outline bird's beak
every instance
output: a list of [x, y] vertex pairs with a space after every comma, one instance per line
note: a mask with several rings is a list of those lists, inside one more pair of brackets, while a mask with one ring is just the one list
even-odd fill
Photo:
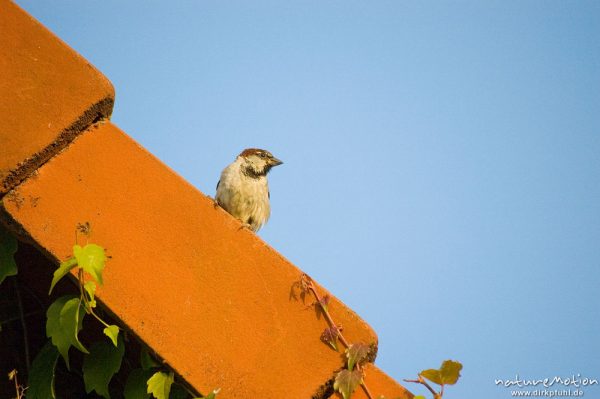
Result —
[[280, 160], [274, 157], [272, 157], [269, 162], [271, 166], [277, 166], [282, 164], [284, 163]]

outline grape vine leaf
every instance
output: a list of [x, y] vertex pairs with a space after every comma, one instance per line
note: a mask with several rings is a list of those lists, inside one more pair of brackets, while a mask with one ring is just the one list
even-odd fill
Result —
[[463, 366], [460, 362], [449, 360], [445, 360], [440, 368], [441, 369], [430, 369], [424, 370], [419, 374], [423, 377], [439, 385], [451, 385], [455, 384], [458, 380], [460, 376], [460, 372]]
[[27, 399], [55, 399], [54, 382], [54, 378], [55, 368], [59, 353], [50, 340], [49, 340], [40, 351], [32, 362], [31, 369], [28, 380], [29, 381], [29, 385], [27, 389]]
[[108, 327], [104, 328], [103, 332], [106, 336], [110, 338], [110, 339], [116, 348], [117, 344], [117, 343], [119, 331], [119, 327], [115, 325], [109, 325]]
[[349, 399], [356, 388], [362, 381], [363, 376], [360, 370], [356, 369], [352, 371], [346, 369], [342, 369], [336, 376], [334, 383], [334, 390], [335, 390], [342, 394], [344, 399]]
[[[56, 347], [63, 358], [68, 369], [70, 369], [69, 360], [69, 348], [74, 344], [72, 343], [71, 328], [68, 329], [61, 324], [61, 314], [67, 302], [72, 301], [80, 302], [78, 298], [72, 295], [67, 295], [58, 298], [50, 305], [47, 311], [46, 332], [46, 336], [50, 338], [52, 343]], [[80, 309], [76, 323], [75, 336], [76, 337], [78, 331], [81, 329], [84, 310]], [[64, 322], [67, 326], [67, 319], [65, 314]], [[73, 323], [75, 315], [71, 315]]]
[[362, 364], [366, 359], [368, 355], [370, 350], [369, 346], [363, 343], [355, 343], [350, 345], [346, 351], [346, 355], [348, 359], [348, 370], [353, 371], [355, 364]]
[[51, 294], [53, 289], [57, 282], [61, 280], [64, 276], [68, 274], [70, 270], [77, 266], [77, 262], [76, 258], [72, 257], [61, 263], [54, 273], [50, 288], [48, 294], [49, 295]]
[[173, 371], [168, 374], [159, 371], [154, 373], [147, 382], [147, 392], [153, 395], [157, 399], [168, 399], [170, 394], [171, 386], [174, 381], [174, 375]]
[[83, 377], [86, 391], [88, 394], [94, 391], [99, 395], [107, 399], [110, 399], [109, 389], [108, 388], [110, 381], [115, 373], [120, 369], [123, 355], [125, 350], [124, 345], [122, 340], [118, 340], [118, 343], [116, 347], [105, 341], [100, 341], [93, 344], [90, 348], [89, 354], [84, 357], [83, 366]]
[[14, 254], [16, 253], [18, 246], [17, 240], [6, 230], [0, 225], [0, 285], [6, 277], [16, 275], [18, 271], [16, 263], [14, 259]]
[[147, 399], [151, 396], [147, 392], [147, 380], [152, 376], [153, 372], [150, 370], [146, 370], [139, 368], [131, 371], [127, 379], [124, 390], [124, 399]]
[[77, 260], [78, 265], [85, 271], [91, 275], [98, 283], [103, 284], [102, 273], [105, 265], [106, 257], [104, 249], [100, 246], [96, 244], [88, 244], [83, 247], [74, 244], [73, 252]]

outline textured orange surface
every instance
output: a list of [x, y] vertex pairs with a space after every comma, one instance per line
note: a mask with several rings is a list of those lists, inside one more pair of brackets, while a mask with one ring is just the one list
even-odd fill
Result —
[[[94, 127], [80, 136], [64, 151], [40, 168], [37, 174], [24, 182], [2, 200], [2, 205], [11, 217], [43, 248], [60, 260], [67, 258], [72, 251], [77, 223], [89, 221], [93, 230], [91, 241], [104, 246], [111, 257], [104, 272], [105, 287], [99, 287], [97, 295], [106, 306], [192, 385], [203, 394], [216, 387], [223, 388], [218, 398], [311, 398], [343, 364], [343, 358], [318, 339], [327, 322], [300, 301], [290, 299], [290, 288], [302, 272], [222, 210], [214, 207], [212, 200], [187, 183], [111, 123]], [[357, 315], [333, 297], [329, 307], [335, 320], [343, 325], [345, 337], [355, 342], [376, 343], [376, 334]]]
[[50, 157], [62, 149], [80, 132], [95, 120], [110, 116], [114, 99], [114, 91], [110, 82], [89, 63], [16, 5], [8, 0], [0, 0], [0, 196], [38, 167]]
[[[386, 399], [412, 399], [413, 395], [373, 364], [369, 364], [365, 366], [365, 380], [370, 392], [375, 398], [379, 398], [382, 394]], [[359, 386], [352, 396], [352, 399], [369, 399], [362, 388]], [[343, 399], [339, 393], [334, 393], [329, 399]]]

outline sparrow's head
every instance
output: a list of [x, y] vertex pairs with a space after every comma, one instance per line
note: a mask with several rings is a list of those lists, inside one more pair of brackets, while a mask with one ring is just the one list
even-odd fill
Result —
[[243, 171], [249, 176], [257, 178], [266, 175], [272, 167], [281, 165], [283, 162], [273, 156], [269, 151], [254, 148], [250, 148], [245, 150], [238, 156], [244, 160]]

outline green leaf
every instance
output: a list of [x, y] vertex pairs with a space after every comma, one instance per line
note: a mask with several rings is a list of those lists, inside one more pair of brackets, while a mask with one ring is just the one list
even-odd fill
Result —
[[46, 313], [47, 318], [46, 323], [46, 336], [51, 339], [52, 344], [57, 348], [59, 352], [63, 357], [68, 369], [69, 367], [69, 361], [68, 350], [71, 345], [69, 339], [60, 327], [60, 312], [65, 303], [74, 296], [62, 296], [54, 301], [49, 307]]
[[144, 370], [148, 370], [153, 368], [160, 367], [160, 364], [155, 361], [151, 356], [146, 348], [143, 348], [140, 355], [140, 363], [142, 367]]
[[170, 394], [171, 386], [174, 380], [174, 375], [172, 371], [168, 374], [159, 371], [153, 374], [147, 382], [147, 392], [153, 395], [157, 399], [168, 399]]
[[55, 270], [49, 291], [48, 295], [50, 295], [56, 283], [69, 273], [70, 270], [77, 266], [77, 260], [73, 257], [72, 257], [61, 263], [57, 269]]
[[88, 295], [89, 301], [89, 305], [92, 309], [96, 307], [95, 295], [96, 287], [96, 283], [93, 281], [89, 281], [84, 284], [84, 287], [85, 291]]
[[442, 380], [440, 372], [440, 370], [436, 369], [426, 369], [428, 370], [423, 370], [419, 375], [437, 384], [442, 385]]
[[110, 381], [115, 373], [120, 369], [121, 363], [125, 348], [121, 339], [116, 347], [105, 341], [96, 342], [90, 347], [90, 351], [88, 355], [84, 357], [83, 366], [83, 377], [86, 391], [88, 394], [95, 390], [97, 394], [107, 399], [110, 399], [109, 389], [108, 388]]
[[445, 360], [440, 368], [441, 369], [430, 369], [424, 370], [419, 374], [423, 377], [439, 385], [451, 385], [455, 384], [458, 380], [460, 376], [460, 372], [462, 368], [462, 363], [450, 360]]
[[124, 390], [124, 399], [147, 399], [151, 396], [147, 392], [147, 380], [152, 376], [153, 372], [150, 370], [146, 370], [139, 368], [131, 371], [127, 379]]
[[[79, 303], [79, 299], [72, 295], [67, 295], [59, 298], [51, 304], [47, 311], [46, 332], [46, 336], [50, 338], [53, 345], [57, 347], [59, 352], [62, 356], [68, 368], [70, 369], [69, 360], [69, 349], [73, 344], [72, 336], [77, 336], [77, 332], [82, 329], [82, 322], [85, 311], [81, 307], [79, 314], [75, 313], [69, 315], [65, 313], [62, 321], [68, 328], [63, 327], [61, 320], [61, 314], [68, 301], [70, 304], [69, 312], [73, 310], [73, 304]], [[74, 335], [71, 327], [74, 325], [69, 323], [75, 323], [75, 317], [76, 321]], [[72, 319], [67, 319], [68, 315]]]
[[356, 388], [362, 381], [363, 376], [361, 372], [357, 369], [351, 371], [346, 369], [342, 369], [336, 376], [334, 383], [334, 390], [335, 390], [342, 394], [344, 399], [349, 399]]
[[100, 246], [95, 244], [88, 244], [83, 248], [77, 244], [73, 248], [73, 252], [77, 260], [78, 265], [85, 271], [91, 275], [98, 283], [103, 284], [102, 273], [105, 265], [106, 257], [104, 249]]
[[18, 246], [17, 240], [0, 224], [0, 285], [6, 277], [16, 275], [18, 271], [16, 263], [14, 259], [14, 254], [16, 253]]
[[59, 353], [51, 341], [48, 341], [33, 360], [28, 380], [29, 382], [29, 386], [27, 390], [27, 399], [55, 399], [54, 382], [54, 376], [55, 368]]
[[69, 338], [72, 346], [85, 353], [89, 351], [79, 342], [78, 333], [82, 327], [83, 318], [85, 314], [85, 310], [83, 306], [81, 306], [81, 302], [79, 298], [72, 298], [66, 302], [60, 312], [60, 326]]
[[463, 366], [460, 362], [449, 360], [445, 360], [442, 365], [440, 369], [442, 380], [446, 385], [454, 385], [458, 380], [460, 376], [460, 372]]
[[362, 364], [366, 359], [368, 355], [370, 350], [369, 346], [363, 343], [356, 343], [350, 345], [346, 351], [346, 355], [348, 359], [348, 370], [353, 371], [355, 364]]
[[115, 325], [111, 325], [103, 329], [104, 334], [110, 338], [114, 345], [115, 346], [117, 346], [117, 343], [119, 331], [119, 327]]

